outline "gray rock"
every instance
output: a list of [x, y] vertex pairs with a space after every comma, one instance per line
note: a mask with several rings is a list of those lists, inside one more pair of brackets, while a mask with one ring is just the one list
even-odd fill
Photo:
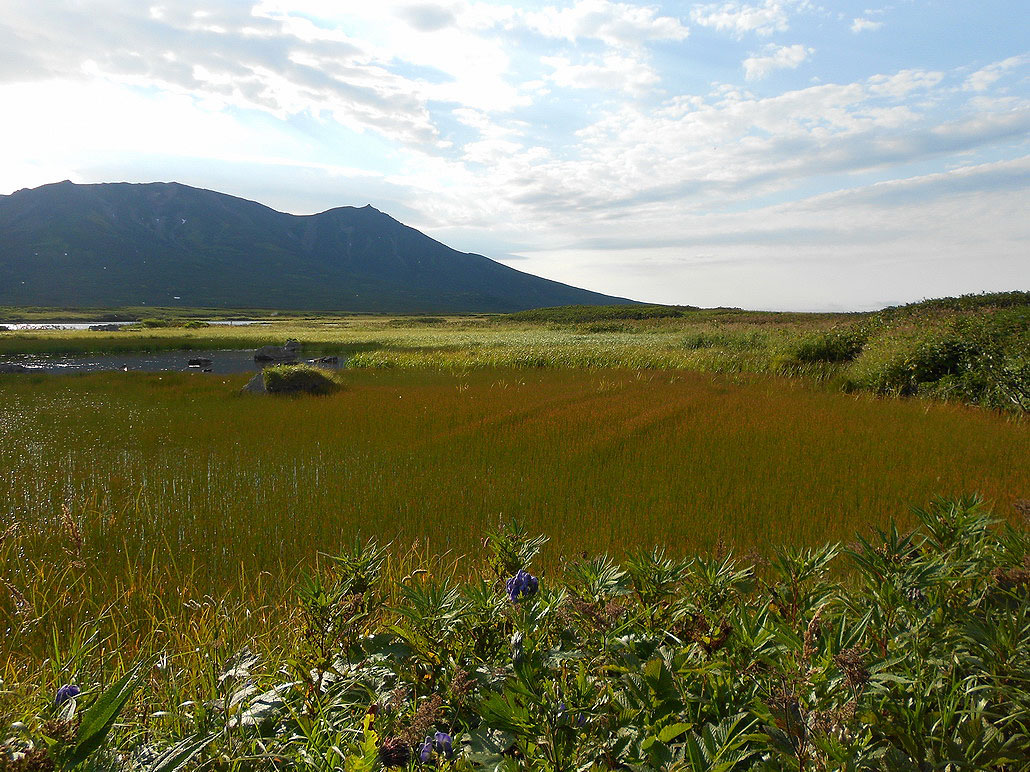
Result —
[[255, 352], [254, 357], [255, 361], [260, 362], [278, 362], [291, 363], [297, 361], [300, 345], [296, 340], [290, 340], [282, 347], [271, 345], [267, 345], [260, 348]]
[[114, 332], [120, 330], [122, 326], [115, 324], [98, 324], [89, 326], [89, 331], [106, 332]]
[[241, 390], [241, 393], [252, 393], [261, 394], [266, 392], [264, 381], [263, 373], [259, 371], [252, 378]]
[[213, 360], [209, 358], [199, 357], [197, 358], [193, 358], [188, 361], [188, 367], [207, 367], [213, 364]]
[[29, 369], [22, 365], [14, 363], [0, 363], [0, 373], [4, 374], [15, 373], [22, 373], [29, 372]]

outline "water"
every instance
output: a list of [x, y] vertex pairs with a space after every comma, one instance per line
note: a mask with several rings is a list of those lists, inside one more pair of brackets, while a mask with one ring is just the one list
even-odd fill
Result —
[[[99, 371], [131, 371], [152, 372], [175, 371], [202, 372], [207, 370], [220, 374], [231, 374], [255, 372], [263, 367], [254, 361], [254, 349], [239, 350], [134, 352], [109, 354], [29, 354], [0, 358], [1, 364], [19, 364], [35, 372], [72, 374]], [[337, 363], [318, 363], [322, 367], [337, 369], [346, 363], [342, 356]], [[212, 363], [189, 367], [189, 359], [210, 359]], [[303, 357], [298, 361], [307, 361]]]
[[[0, 328], [6, 327], [10, 331], [68, 330], [88, 330], [91, 326], [104, 325], [111, 325], [122, 326], [137, 323], [132, 321], [100, 322], [62, 322], [44, 322], [16, 323], [0, 322]], [[201, 320], [211, 325], [240, 326], [269, 323], [265, 320]]]

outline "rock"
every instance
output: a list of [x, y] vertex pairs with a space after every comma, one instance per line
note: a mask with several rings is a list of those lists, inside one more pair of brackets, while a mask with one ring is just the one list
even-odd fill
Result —
[[257, 372], [247, 384], [241, 389], [241, 393], [266, 393], [264, 381], [264, 376], [262, 372]]
[[322, 356], [309, 361], [312, 364], [338, 364], [338, 356]]
[[254, 357], [255, 361], [260, 362], [277, 362], [290, 363], [296, 361], [300, 348], [300, 344], [295, 340], [290, 340], [282, 347], [271, 345], [267, 345], [260, 348], [255, 352]]
[[115, 324], [98, 324], [89, 326], [89, 331], [104, 332], [114, 332], [120, 330], [122, 326]]
[[197, 358], [193, 358], [188, 361], [188, 366], [193, 367], [207, 367], [213, 364], [213, 360], [209, 358], [199, 357]]
[[29, 372], [29, 369], [22, 365], [14, 363], [0, 363], [0, 374], [19, 373]]

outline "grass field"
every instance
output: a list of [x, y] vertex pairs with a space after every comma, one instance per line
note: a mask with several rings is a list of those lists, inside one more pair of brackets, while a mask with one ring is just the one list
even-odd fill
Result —
[[311, 355], [334, 354], [345, 356], [352, 368], [442, 370], [461, 373], [477, 369], [672, 369], [702, 372], [774, 374], [818, 380], [831, 389], [964, 402], [1020, 413], [1030, 410], [1030, 292], [1013, 292], [940, 299], [866, 314], [810, 314], [647, 306], [569, 307], [493, 316], [405, 317], [339, 315], [265, 316], [266, 323], [249, 326], [187, 326], [206, 316], [201, 309], [173, 318], [165, 314], [116, 333], [60, 330], [0, 332], [0, 358], [29, 353], [119, 352], [165, 350], [246, 349], [297, 338]]
[[[163, 587], [187, 581], [196, 592], [274, 602], [289, 591], [295, 568], [348, 543], [357, 534], [393, 543], [398, 554], [419, 543], [424, 554], [475, 553], [484, 530], [500, 518], [516, 518], [552, 538], [551, 560], [585, 551], [622, 553], [636, 546], [663, 545], [675, 554], [711, 550], [719, 542], [744, 552], [774, 544], [812, 544], [845, 538], [895, 516], [905, 521], [909, 505], [942, 494], [981, 493], [1001, 514], [1030, 492], [1030, 437], [1019, 420], [972, 408], [831, 393], [806, 382], [772, 377], [622, 370], [478, 371], [461, 375], [433, 371], [346, 371], [346, 389], [329, 397], [304, 399], [238, 396], [244, 379], [191, 374], [1, 377], [0, 502], [18, 547], [4, 565], [4, 580], [18, 588], [35, 587], [35, 574], [80, 564], [76, 581], [93, 581], [91, 604], [112, 602], [147, 575]], [[51, 612], [70, 630], [91, 612], [71, 607]], [[7, 655], [30, 642], [14, 636], [0, 644]], [[47, 640], [45, 626], [32, 629], [33, 646]]]

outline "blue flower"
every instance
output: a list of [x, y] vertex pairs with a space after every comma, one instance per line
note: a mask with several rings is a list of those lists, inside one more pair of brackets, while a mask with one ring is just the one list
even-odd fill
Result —
[[433, 748], [433, 744], [431, 740], [427, 739], [423, 744], [419, 746], [419, 758], [422, 763], [428, 763], [431, 759]]
[[444, 732], [436, 732], [434, 737], [431, 739], [427, 737], [426, 741], [419, 746], [418, 752], [421, 763], [429, 763], [432, 759], [434, 751], [449, 759], [453, 757], [453, 740], [451, 736]]
[[80, 688], [76, 685], [72, 684], [62, 685], [57, 691], [55, 699], [55, 706], [59, 706], [70, 700], [71, 700], [78, 696], [81, 692]]
[[520, 569], [517, 573], [506, 582], [506, 590], [508, 595], [512, 602], [516, 602], [523, 597], [527, 597], [536, 593], [539, 585], [538, 579], [524, 570]]
[[442, 732], [436, 732], [434, 739], [434, 748], [439, 752], [449, 759], [453, 756], [452, 738], [449, 734]]

